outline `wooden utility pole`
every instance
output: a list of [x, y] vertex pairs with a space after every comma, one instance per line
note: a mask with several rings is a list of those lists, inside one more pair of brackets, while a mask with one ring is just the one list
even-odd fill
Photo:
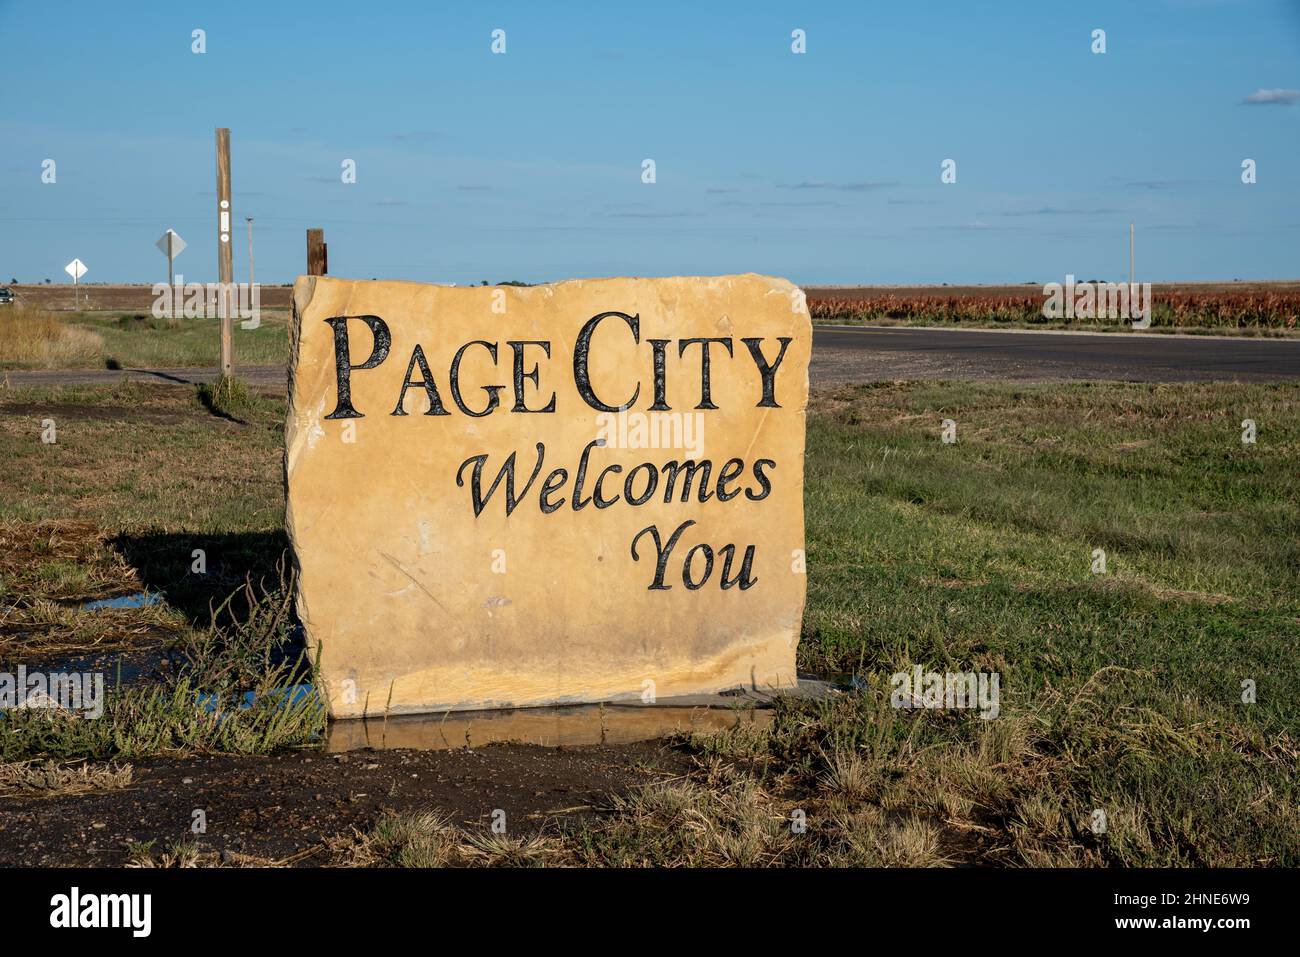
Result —
[[219, 287], [218, 299], [220, 323], [221, 372], [224, 377], [233, 377], [233, 319], [231, 307], [231, 295], [233, 278], [231, 185], [230, 132], [228, 128], [217, 128], [216, 132], [217, 166]]
[[324, 232], [322, 228], [307, 229], [307, 274], [314, 276], [326, 275], [328, 271], [328, 260], [327, 245], [324, 241]]
[[254, 283], [254, 267], [253, 244], [253, 217], [246, 217], [246, 221], [248, 225], [248, 246], [249, 268], [249, 288], [248, 293], [251, 301], [252, 292]]

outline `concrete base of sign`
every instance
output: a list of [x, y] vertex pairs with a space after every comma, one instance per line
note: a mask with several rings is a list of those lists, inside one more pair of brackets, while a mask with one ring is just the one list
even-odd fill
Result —
[[747, 724], [762, 727], [772, 723], [774, 699], [779, 696], [816, 700], [837, 693], [829, 682], [802, 678], [796, 688], [774, 694], [741, 689], [731, 692], [679, 696], [660, 700], [653, 705], [635, 702], [463, 712], [381, 718], [339, 720], [331, 723], [327, 739], [327, 752], [342, 752], [365, 749], [401, 749], [440, 750], [500, 743], [519, 743], [550, 747], [632, 743], [662, 737], [673, 733], [719, 731]]

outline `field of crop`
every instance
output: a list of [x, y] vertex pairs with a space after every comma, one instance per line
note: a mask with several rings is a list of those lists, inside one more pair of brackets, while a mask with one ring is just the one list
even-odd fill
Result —
[[[804, 287], [815, 323], [1001, 326], [1030, 326], [1040, 328], [1120, 328], [1128, 323], [1088, 320], [1052, 321], [1042, 317], [1043, 297], [1041, 284], [1013, 286], [864, 286]], [[1236, 331], [1259, 335], [1300, 334], [1300, 281], [1220, 283], [1153, 283], [1152, 329], [1172, 331]], [[154, 298], [150, 285], [90, 285], [77, 288], [64, 285], [24, 285], [14, 287], [19, 302], [51, 311], [93, 314], [113, 311], [149, 313]], [[262, 309], [286, 312], [290, 307], [291, 286], [262, 286], [260, 292]]]
[[[1044, 296], [1038, 286], [1002, 287], [807, 289], [810, 312], [815, 322], [851, 324], [954, 324], [980, 326], [1032, 326], [1044, 328], [1096, 328], [1117, 327], [1128, 324], [1112, 320], [1054, 320], [1043, 317]], [[1204, 329], [1250, 331], [1260, 335], [1295, 332], [1300, 314], [1300, 284], [1251, 284], [1236, 288], [1229, 285], [1154, 287], [1151, 328], [1181, 331]]]
[[[155, 298], [152, 285], [146, 284], [87, 284], [76, 286], [66, 283], [54, 284], [18, 284], [11, 287], [18, 303], [61, 312], [96, 312], [116, 310], [149, 313]], [[259, 286], [260, 304], [263, 309], [289, 310], [292, 290], [290, 285], [264, 285]]]

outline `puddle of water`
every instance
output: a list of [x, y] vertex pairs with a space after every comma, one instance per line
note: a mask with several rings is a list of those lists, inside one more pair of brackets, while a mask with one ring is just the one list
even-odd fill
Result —
[[160, 603], [164, 599], [162, 593], [156, 592], [143, 591], [131, 595], [99, 600], [83, 603], [80, 607], [80, 611], [97, 611], [103, 609], [129, 609], [146, 607]]
[[326, 751], [341, 752], [362, 749], [409, 749], [440, 750], [508, 742], [553, 747], [605, 744], [625, 744], [660, 738], [679, 731], [719, 731], [750, 723], [761, 728], [771, 723], [774, 712], [765, 708], [690, 707], [665, 705], [643, 706], [614, 704], [451, 712], [331, 721], [327, 735]]
[[871, 683], [866, 675], [853, 672], [834, 672], [820, 676], [815, 679], [840, 692], [863, 692], [871, 689]]
[[325, 750], [332, 752], [356, 750], [405, 748], [433, 750], [480, 746], [493, 743], [522, 743], [550, 747], [631, 743], [661, 738], [677, 732], [703, 732], [724, 730], [747, 724], [762, 728], [772, 723], [774, 699], [777, 695], [818, 700], [840, 692], [830, 682], [803, 674], [797, 686], [767, 691], [736, 689], [726, 692], [661, 698], [655, 705], [631, 702], [462, 711], [339, 720], [330, 721]]
[[[308, 683], [273, 689], [266, 697], [274, 699], [276, 707], [285, 708], [292, 707], [304, 699], [315, 695], [314, 685]], [[196, 702], [201, 709], [208, 713], [218, 711], [222, 703], [221, 696], [214, 693], [201, 693], [196, 696]], [[246, 710], [252, 707], [257, 700], [255, 692], [246, 690], [238, 697], [237, 710]]]

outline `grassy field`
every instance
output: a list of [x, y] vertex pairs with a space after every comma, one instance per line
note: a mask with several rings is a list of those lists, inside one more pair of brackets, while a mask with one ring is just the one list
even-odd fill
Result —
[[[957, 382], [859, 386], [817, 396], [809, 413], [806, 505], [809, 594], [799, 661], [807, 671], [854, 676], [857, 689], [825, 702], [783, 705], [772, 725], [680, 739], [697, 762], [687, 778], [633, 793], [601, 821], [538, 838], [483, 841], [435, 815], [390, 817], [333, 848], [340, 863], [1207, 865], [1300, 865], [1300, 420], [1300, 387], [1224, 384], [1019, 386]], [[287, 679], [270, 650], [287, 636], [280, 602], [282, 400], [252, 395], [218, 416], [194, 392], [129, 385], [0, 393], [0, 664], [172, 642], [186, 665], [168, 683], [115, 704], [94, 734], [50, 732], [37, 723], [7, 725], [4, 758], [133, 757], [166, 751], [257, 751], [311, 742], [320, 716], [303, 710], [288, 724], [255, 708], [219, 734], [188, 705], [196, 688], [272, 687]], [[938, 671], [1000, 674], [1001, 715], [891, 708], [889, 676], [917, 665]], [[161, 606], [90, 613], [78, 602], [148, 588], [168, 594]], [[208, 612], [251, 574], [268, 592], [240, 598], [215, 628]], [[204, 550], [211, 575], [189, 575], [194, 548]], [[57, 443], [41, 443], [42, 419], [57, 423]], [[941, 420], [955, 420], [957, 442], [940, 442]], [[1242, 444], [1242, 419], [1257, 423], [1258, 442]], [[1097, 548], [1105, 550], [1105, 574], [1093, 573]]]
[[[215, 366], [219, 352], [218, 319], [156, 319], [149, 313], [149, 287], [103, 287], [95, 294], [105, 301], [140, 302], [140, 308], [86, 311], [55, 311], [65, 300], [63, 289], [34, 289], [23, 304], [0, 309], [0, 370], [68, 368], [162, 368]], [[1116, 320], [1045, 320], [1041, 314], [1043, 298], [1039, 289], [1019, 287], [860, 288], [808, 289], [809, 308], [815, 323], [858, 325], [958, 326], [976, 328], [1066, 329], [1085, 331], [1131, 332], [1131, 322]], [[1292, 283], [1172, 287], [1157, 290], [1150, 332], [1276, 337], [1300, 337], [1300, 289]], [[260, 327], [249, 331], [235, 324], [235, 360], [238, 365], [268, 365], [288, 362], [287, 308], [263, 308]], [[269, 287], [266, 294], [277, 303], [287, 299], [287, 288]]]
[[[0, 310], [0, 369], [107, 368], [167, 368], [217, 365], [219, 355], [219, 320], [214, 318], [158, 319], [146, 312], [53, 313], [33, 306], [17, 306]], [[287, 313], [262, 310], [258, 329], [244, 329], [236, 322], [234, 332], [235, 362], [240, 365], [283, 364], [288, 358]]]

